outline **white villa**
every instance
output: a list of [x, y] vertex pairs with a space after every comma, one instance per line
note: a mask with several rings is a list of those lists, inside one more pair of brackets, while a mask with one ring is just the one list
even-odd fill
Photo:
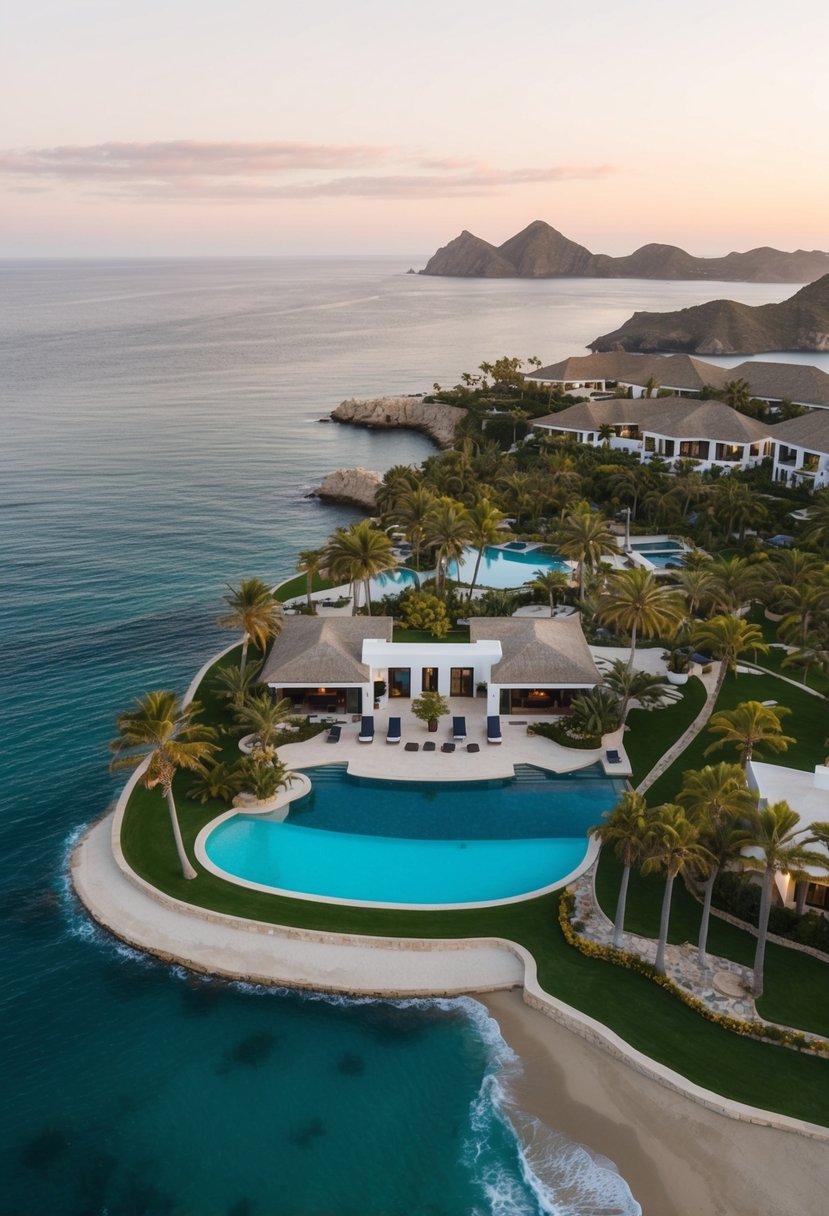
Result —
[[560, 412], [534, 420], [532, 426], [537, 432], [562, 435], [595, 446], [607, 443], [611, 448], [637, 454], [643, 463], [656, 456], [670, 463], [684, 459], [695, 460], [702, 471], [715, 467], [725, 470], [751, 467], [772, 454], [771, 427], [739, 413], [721, 402], [673, 397], [651, 399], [641, 398], [583, 401]]
[[[748, 762], [746, 775], [749, 787], [757, 792], [761, 806], [785, 800], [800, 816], [802, 829], [806, 832], [813, 823], [829, 821], [829, 766], [817, 765], [813, 772], [797, 770], [780, 765], [765, 763], [753, 759]], [[797, 908], [800, 913], [806, 910], [820, 911], [829, 916], [829, 872], [822, 867], [806, 867], [807, 880], [797, 883], [788, 873], [777, 873], [775, 883], [778, 897], [784, 906]], [[821, 845], [809, 845], [818, 852], [826, 852]]]
[[[472, 699], [486, 685], [486, 700], [480, 702], [480, 715], [550, 713], [568, 709], [572, 697], [601, 683], [601, 677], [583, 635], [579, 615], [556, 618], [472, 618], [469, 642], [394, 642], [392, 617], [298, 616], [288, 617], [267, 658], [260, 679], [295, 704], [298, 712], [370, 714], [377, 700], [380, 709], [391, 710], [426, 691], [436, 691], [453, 699]], [[375, 695], [375, 683], [382, 681], [388, 690], [378, 699]]]
[[772, 429], [774, 449], [774, 461], [773, 474], [774, 480], [794, 485], [805, 484], [816, 490], [829, 487], [829, 412], [814, 411], [777, 424]]
[[588, 396], [621, 388], [638, 397], [653, 389], [665, 390], [676, 396], [699, 395], [708, 387], [720, 389], [730, 380], [746, 380], [751, 396], [772, 405], [788, 400], [810, 409], [829, 409], [829, 375], [812, 365], [750, 360], [730, 368], [708, 363], [688, 354], [660, 355], [637, 354], [621, 351], [571, 357], [528, 374], [527, 380], [551, 385], [568, 394]]

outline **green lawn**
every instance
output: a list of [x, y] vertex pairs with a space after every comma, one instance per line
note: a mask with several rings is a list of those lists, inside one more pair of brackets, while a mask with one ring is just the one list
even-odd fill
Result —
[[[278, 587], [277, 597], [280, 601], [284, 602], [307, 594], [307, 577], [303, 572], [288, 580]], [[314, 574], [312, 581], [312, 592], [319, 592], [328, 590], [337, 585], [334, 581], [324, 578], [318, 574]]]
[[752, 655], [751, 660], [766, 669], [778, 673], [784, 677], [802, 683], [824, 694], [829, 693], [829, 679], [818, 671], [812, 669], [808, 671], [806, 681], [803, 680], [803, 667], [783, 667], [783, 662], [787, 654], [785, 650], [777, 646], [772, 646], [767, 654]]
[[681, 736], [700, 712], [706, 699], [705, 687], [698, 678], [692, 677], [684, 687], [682, 699], [666, 708], [650, 710], [634, 709], [628, 715], [629, 730], [625, 734], [624, 745], [633, 769], [631, 783], [635, 786], [647, 775], [662, 756]]
[[[810, 1031], [829, 1037], [829, 965], [803, 953], [770, 943], [766, 952], [764, 995], [757, 1004], [758, 1012], [768, 1020]], [[625, 927], [628, 931], [657, 938], [664, 882], [660, 876], [643, 877], [633, 872], [630, 881], [626, 909]], [[750, 934], [713, 916], [710, 921], [708, 944], [709, 952], [748, 966], [753, 964], [756, 939]], [[679, 881], [674, 884], [669, 939], [672, 943], [694, 942], [698, 940], [701, 906]], [[606, 915], [614, 919], [622, 867], [610, 850], [603, 850], [597, 874], [596, 889], [599, 902]]]
[[[787, 751], [779, 754], [754, 752], [757, 759], [781, 764], [788, 767], [809, 771], [824, 758], [829, 706], [826, 702], [769, 674], [743, 674], [725, 679], [716, 709], [729, 709], [744, 701], [753, 700], [760, 701], [773, 700], [793, 711], [783, 721], [784, 732], [796, 740]], [[716, 738], [704, 729], [675, 762], [647, 791], [648, 804], [655, 805], [672, 800], [681, 786], [683, 772], [721, 761], [737, 760], [736, 748], [725, 746], [705, 757], [703, 752]]]
[[[128, 804], [121, 838], [125, 856], [137, 873], [163, 890], [195, 905], [271, 923], [330, 931], [376, 935], [436, 937], [499, 936], [523, 944], [537, 959], [539, 981], [546, 991], [607, 1025], [635, 1048], [670, 1067], [700, 1085], [743, 1102], [829, 1126], [829, 1062], [736, 1036], [709, 1022], [644, 977], [581, 954], [567, 945], [557, 924], [558, 896], [554, 895], [501, 907], [455, 911], [425, 912], [336, 906], [247, 890], [202, 871], [191, 854], [194, 840], [203, 825], [227, 808], [217, 803], [202, 805], [186, 798], [190, 778], [181, 773], [174, 783], [185, 845], [200, 874], [189, 883], [180, 876], [164, 799], [156, 792], [137, 787]], [[209, 678], [201, 697], [207, 721], [217, 721], [221, 708], [209, 688]], [[223, 740], [223, 755], [237, 754], [235, 733]], [[221, 659], [222, 664], [237, 661], [236, 651]]]

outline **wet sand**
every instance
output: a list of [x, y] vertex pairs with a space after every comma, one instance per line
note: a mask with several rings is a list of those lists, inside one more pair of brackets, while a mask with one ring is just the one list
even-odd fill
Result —
[[479, 997], [499, 1023], [504, 1039], [521, 1058], [524, 1073], [516, 1083], [516, 1107], [614, 1162], [647, 1216], [820, 1216], [829, 1210], [829, 1145], [782, 1131], [748, 1124], [717, 1114], [643, 1076], [525, 1004], [516, 990]]

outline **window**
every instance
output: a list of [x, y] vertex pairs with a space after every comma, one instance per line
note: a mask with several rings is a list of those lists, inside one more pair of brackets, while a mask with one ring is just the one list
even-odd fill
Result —
[[805, 901], [807, 905], [818, 908], [829, 909], [829, 889], [826, 885], [809, 882], [807, 886], [806, 898]]
[[434, 667], [427, 667], [422, 669], [422, 679], [421, 690], [425, 692], [429, 691], [438, 692], [438, 669]]
[[450, 696], [457, 697], [472, 697], [474, 693], [474, 668], [452, 668], [450, 676]]
[[411, 694], [411, 674], [409, 668], [389, 668], [389, 693], [392, 698], [409, 698]]

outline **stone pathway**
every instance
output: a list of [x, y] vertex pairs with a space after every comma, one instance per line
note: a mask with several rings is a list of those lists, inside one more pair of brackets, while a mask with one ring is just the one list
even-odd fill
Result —
[[700, 712], [683, 734], [643, 779], [637, 787], [637, 793], [644, 794], [687, 748], [705, 726], [713, 710], [716, 699], [716, 684], [720, 665], [716, 662], [712, 667], [712, 671], [699, 677], [707, 691], [706, 700]]
[[[708, 954], [708, 967], [700, 967], [696, 944], [684, 943], [680, 945], [668, 944], [666, 951], [666, 971], [669, 978], [713, 1012], [745, 1021], [755, 1021], [778, 1028], [777, 1024], [769, 1023], [758, 1014], [750, 990], [752, 975], [751, 969], [727, 959]], [[575, 896], [573, 920], [581, 923], [580, 934], [592, 942], [612, 946], [613, 922], [601, 909], [595, 896], [594, 881], [596, 868], [595, 864], [567, 889]], [[623, 949], [652, 964], [656, 961], [657, 940], [625, 932]], [[814, 1041], [822, 1041], [822, 1036], [802, 1031], [795, 1031]]]

